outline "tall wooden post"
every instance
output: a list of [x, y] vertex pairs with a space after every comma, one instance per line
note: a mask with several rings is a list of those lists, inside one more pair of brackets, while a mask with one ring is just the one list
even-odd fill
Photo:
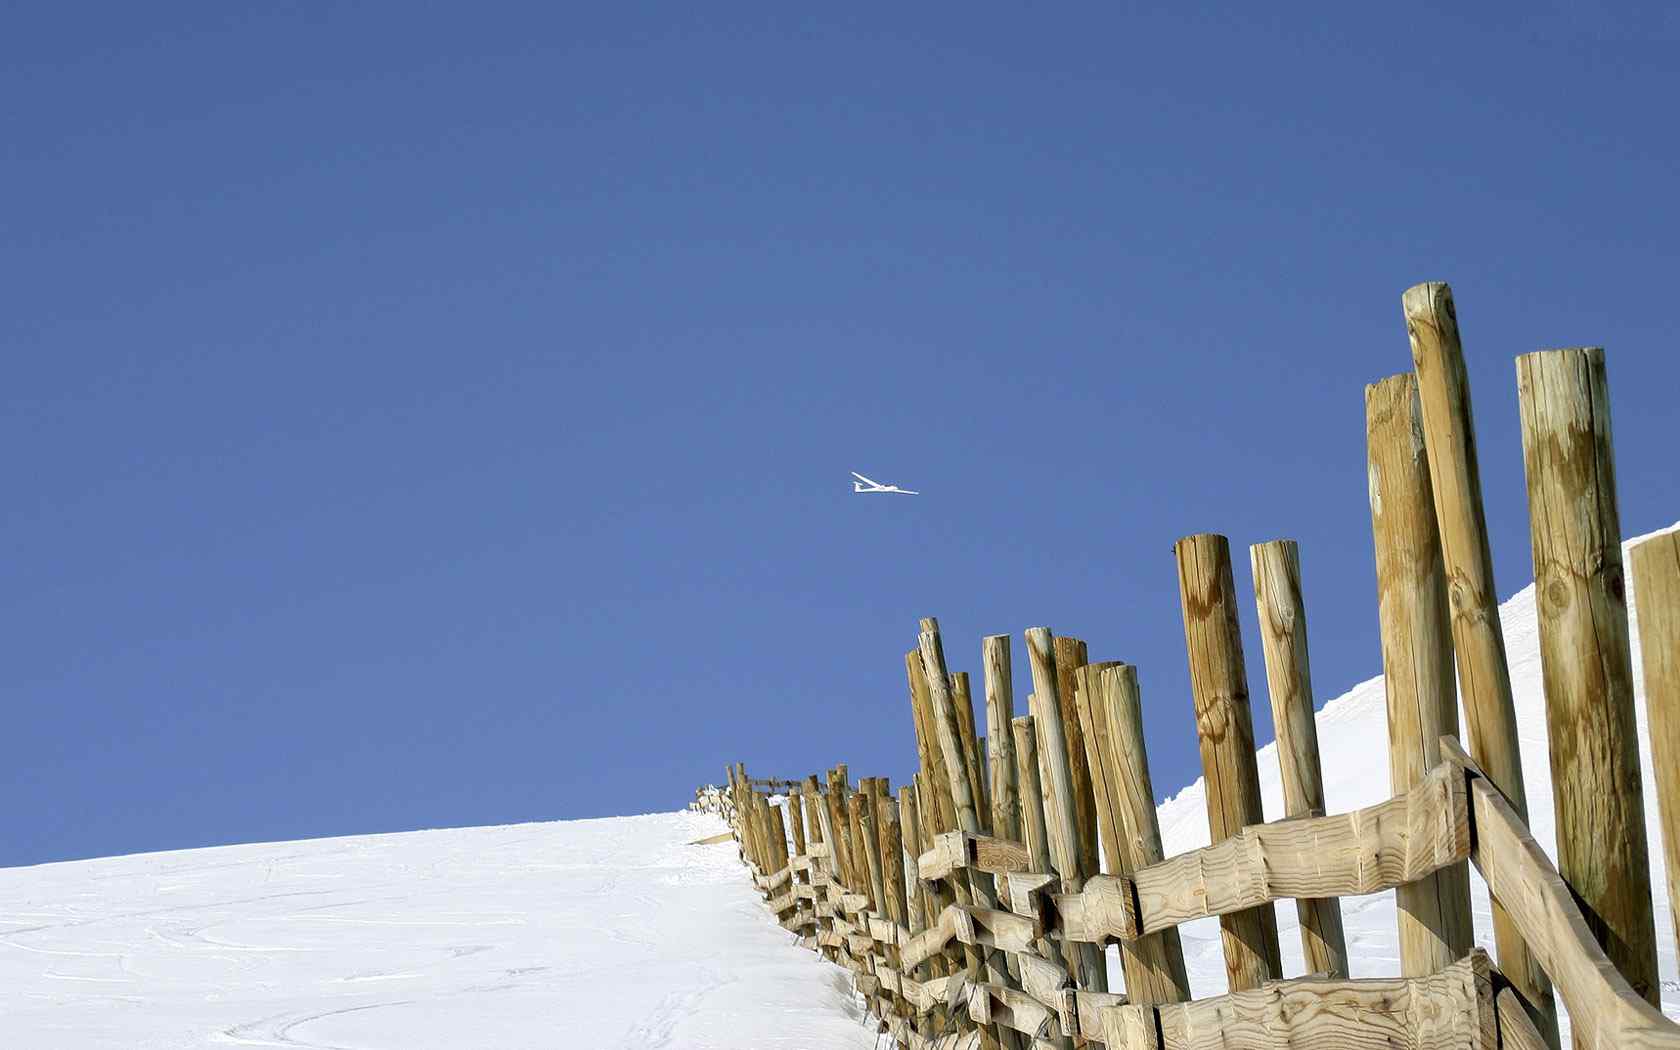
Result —
[[1668, 892], [1675, 937], [1680, 941], [1680, 533], [1670, 532], [1635, 545], [1629, 554], [1640, 641], [1651, 748], [1661, 828], [1663, 832]]
[[1081, 878], [1089, 878], [1101, 871], [1097, 841], [1098, 831], [1093, 783], [1076, 704], [1075, 673], [1089, 661], [1086, 642], [1073, 637], [1057, 636], [1053, 640], [1055, 672], [1066, 743], [1078, 834], [1078, 856]]
[[[1291, 540], [1279, 540], [1250, 547], [1251, 563], [1287, 817], [1323, 815], [1326, 811], [1308, 656], [1306, 623], [1297, 544]], [[1297, 899], [1303, 954], [1309, 972], [1344, 978], [1349, 976], [1340, 904], [1335, 898]]]
[[[1397, 796], [1420, 782], [1440, 760], [1439, 737], [1457, 734], [1457, 722], [1446, 584], [1425, 456], [1415, 377], [1407, 372], [1368, 386], [1366, 393], [1369, 493], [1375, 549], [1385, 689], [1388, 714], [1391, 791]], [[1423, 977], [1451, 964], [1468, 952], [1472, 942], [1467, 862], [1460, 862], [1396, 890], [1402, 974]]]
[[[1053, 636], [1048, 628], [1034, 627], [1025, 632], [1034, 690], [1029, 700], [1038, 737], [1038, 756], [1044, 772], [1047, 828], [1052, 866], [1066, 893], [1080, 892], [1085, 878], [1080, 856], [1080, 833], [1067, 738], [1053, 652]], [[1102, 951], [1093, 943], [1064, 941], [1064, 952], [1070, 973], [1082, 989], [1107, 992], [1106, 964]]]
[[[1048, 842], [1048, 834], [1035, 722], [1031, 715], [1012, 718], [1011, 729], [1015, 749], [1022, 821], [1022, 841], [1027, 846], [1030, 869], [1036, 872], [1053, 871]], [[1033, 701], [1029, 695], [1029, 707]]]
[[[1125, 666], [1118, 662], [1101, 662], [1078, 667], [1074, 675], [1077, 705], [1091, 776], [1105, 869], [1110, 874], [1128, 874], [1135, 869], [1130, 856], [1118, 792], [1117, 773], [1103, 687], [1104, 676]], [[1163, 998], [1164, 990], [1158, 986], [1158, 978], [1167, 971], [1162, 938], [1157, 935], [1119, 944], [1119, 954], [1129, 1000], [1137, 1004], [1171, 1001]], [[1174, 928], [1174, 944], [1178, 944]]]
[[[961, 774], [967, 768], [961, 719], [954, 703], [951, 687], [953, 681], [946, 666], [937, 620], [925, 617], [920, 623], [919, 647], [932, 705], [934, 726], [947, 767], [951, 772], [949, 787], [959, 830], [972, 834], [981, 834], [978, 802], [969, 779]], [[996, 909], [997, 904], [993, 880], [989, 874], [972, 870], [967, 873], [968, 892], [973, 904], [979, 907]], [[988, 951], [983, 954], [985, 980], [1007, 988], [1015, 986], [1001, 952]], [[1017, 1032], [995, 1025], [985, 1026], [981, 1031], [1007, 1048], [1018, 1047]], [[959, 887], [958, 898], [962, 898], [960, 877], [953, 877], [952, 884]], [[972, 722], [972, 702], [967, 705]], [[974, 972], [972, 959], [969, 968]]]
[[[1418, 386], [1432, 492], [1448, 587], [1458, 686], [1462, 698], [1470, 754], [1525, 821], [1528, 813], [1514, 702], [1496, 590], [1482, 495], [1469, 386], [1451, 288], [1440, 281], [1410, 287], [1401, 298]], [[1493, 900], [1493, 923], [1500, 967], [1516, 989], [1542, 1037], [1554, 1048], [1561, 1044], [1551, 983], [1499, 901]]]
[[980, 833], [989, 833], [989, 815], [984, 804], [983, 780], [985, 768], [980, 762], [973, 701], [967, 672], [957, 672], [950, 675], [951, 699], [957, 713], [963, 760], [971, 796], [975, 804]]
[[987, 737], [990, 747], [988, 759], [991, 784], [992, 833], [1000, 838], [1021, 842], [1018, 790], [1011, 723], [1014, 717], [1010, 640], [1008, 634], [984, 637], [982, 655], [987, 706]]
[[1536, 601], [1557, 829], [1558, 870], [1583, 903], [1587, 920], [1608, 955], [1636, 991], [1655, 1006], [1660, 1000], [1633, 693], [1632, 671], [1607, 387], [1602, 349], [1580, 348], [1523, 355], [1516, 360], [1531, 531]]
[[[1251, 715], [1228, 542], [1222, 535], [1200, 534], [1180, 539], [1175, 546], [1181, 603], [1201, 758], [1207, 789], [1207, 805], [1211, 838], [1215, 843], [1236, 834], [1242, 827], [1263, 822]], [[1245, 991], [1282, 976], [1275, 913], [1270, 904], [1220, 916], [1222, 940], [1230, 991]]]
[[[1162, 861], [1164, 857], [1143, 732], [1141, 697], [1135, 668], [1124, 663], [1103, 667], [1093, 685], [1106, 731], [1105, 765], [1116, 812], [1115, 826], [1128, 872]], [[1187, 1001], [1190, 995], [1180, 936], [1176, 927], [1139, 939], [1134, 950], [1143, 967], [1144, 978], [1135, 989], [1128, 978], [1127, 994], [1131, 1002], [1141, 1004]]]

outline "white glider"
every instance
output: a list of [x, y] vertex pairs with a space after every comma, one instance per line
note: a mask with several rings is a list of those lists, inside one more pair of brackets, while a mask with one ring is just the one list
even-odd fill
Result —
[[876, 482], [852, 470], [853, 476], [857, 479], [854, 483], [854, 493], [893, 493], [911, 495], [921, 494], [917, 491], [904, 489], [895, 485], [884, 485]]

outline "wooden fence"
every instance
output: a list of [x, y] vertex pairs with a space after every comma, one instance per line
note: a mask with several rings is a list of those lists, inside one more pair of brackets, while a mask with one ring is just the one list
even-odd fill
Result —
[[[1325, 815], [1296, 544], [1278, 540], [1249, 550], [1287, 816], [1264, 823], [1230, 552], [1224, 536], [1190, 535], [1174, 549], [1213, 845], [1169, 858], [1162, 854], [1135, 667], [1088, 660], [1086, 643], [1036, 627], [1023, 633], [1033, 686], [1026, 715], [1015, 716], [1009, 636], [982, 640], [985, 725], [977, 727], [968, 674], [950, 671], [937, 621], [925, 619], [905, 664], [919, 770], [895, 795], [881, 777], [851, 783], [846, 765], [798, 781], [750, 779], [740, 764], [696, 804], [725, 814], [754, 880], [780, 923], [850, 972], [882, 1030], [901, 1047], [1069, 1048], [1087, 1043], [1130, 1050], [1558, 1047], [1554, 989], [1568, 1010], [1576, 1047], [1680, 1049], [1680, 1028], [1661, 1015], [1629, 637], [1603, 354], [1595, 347], [1526, 354], [1517, 371], [1558, 844], [1556, 868], [1530, 835], [1511, 685], [1496, 602], [1466, 376], [1450, 289], [1428, 283], [1402, 297], [1415, 369], [1367, 388], [1367, 435], [1393, 798], [1351, 813]], [[1680, 908], [1680, 534], [1666, 534], [1633, 549], [1632, 565], [1671, 901]], [[1350, 980], [1338, 896], [1392, 890], [1397, 891], [1401, 976]], [[1230, 992], [1191, 999], [1177, 926], [1217, 915]], [[1284, 977], [1272, 901], [1295, 898], [1308, 977]], [[1498, 963], [1472, 944], [1468, 864], [1489, 884]], [[1125, 993], [1109, 987], [1104, 950], [1116, 944]], [[1455, 696], [1462, 698], [1468, 741], [1460, 744]]]

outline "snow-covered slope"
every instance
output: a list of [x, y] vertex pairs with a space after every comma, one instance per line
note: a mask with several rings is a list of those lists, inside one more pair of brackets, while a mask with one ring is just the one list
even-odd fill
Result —
[[193, 850], [0, 870], [0, 1046], [10, 1050], [166, 1050], [205, 1047], [280, 1047], [292, 1050], [458, 1050], [868, 1048], [874, 1045], [841, 975], [771, 922], [738, 861], [734, 844], [688, 845], [726, 829], [714, 815], [678, 814], [440, 831]]
[[[1317, 717], [1327, 809], [1338, 813], [1372, 804], [1389, 797], [1385, 692], [1379, 675], [1324, 705]], [[1555, 859], [1555, 831], [1533, 584], [1500, 606], [1513, 684], [1531, 826], [1537, 839]], [[1648, 835], [1665, 1012], [1680, 1017], [1680, 993], [1656, 806], [1637, 629], [1633, 627], [1633, 656]], [[1353, 977], [1399, 973], [1397, 929], [1392, 892], [1341, 900]], [[1209, 844], [1204, 782], [1199, 779], [1159, 808], [1164, 850], [1170, 855]], [[1222, 994], [1226, 989], [1217, 921], [1205, 920], [1180, 927], [1194, 995]], [[1295, 903], [1282, 901], [1277, 907], [1285, 972], [1291, 975], [1304, 973]], [[1284, 816], [1275, 743], [1259, 750], [1260, 781], [1267, 820]], [[1494, 952], [1486, 885], [1472, 867], [1471, 874], [1477, 942]], [[1263, 688], [1255, 702], [1265, 703]]]
[[[324, 1050], [556, 1050], [563, 1047], [779, 1050], [873, 1047], [842, 972], [792, 943], [759, 902], [731, 844], [689, 845], [724, 828], [715, 816], [675, 814], [217, 848], [0, 870], [0, 1048], [29, 1050], [153, 1050], [237, 1046]], [[1327, 703], [1318, 716], [1328, 806], [1342, 812], [1389, 797], [1384, 700], [1380, 676]], [[1532, 586], [1501, 606], [1516, 695], [1533, 829], [1549, 850], [1555, 841]], [[1364, 977], [1398, 972], [1393, 893], [1342, 900], [1353, 972]], [[1680, 1015], [1680, 1002], [1648, 754], [1643, 755], [1665, 1008]], [[1204, 789], [1199, 780], [1159, 808], [1168, 854], [1207, 844]], [[1217, 923], [1208, 919], [1181, 928], [1195, 995], [1225, 992]], [[1277, 907], [1286, 974], [1303, 972], [1294, 904]], [[1267, 818], [1282, 816], [1277, 761], [1269, 744], [1259, 760]], [[1486, 888], [1473, 873], [1478, 940], [1492, 948]], [[1646, 736], [1642, 683], [1638, 701], [1641, 737]]]

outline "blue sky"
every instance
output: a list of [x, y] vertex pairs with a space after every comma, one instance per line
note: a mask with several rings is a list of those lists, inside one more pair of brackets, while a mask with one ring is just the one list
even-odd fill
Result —
[[[261, 840], [673, 809], [737, 758], [762, 775], [803, 775], [837, 762], [902, 783], [915, 758], [901, 663], [922, 615], [940, 616], [953, 666], [976, 671], [982, 634], [1020, 631], [1042, 623], [1140, 667], [1157, 788], [1170, 792], [1199, 774], [1170, 544], [1191, 531], [1229, 534], [1247, 597], [1246, 545], [1284, 535], [1301, 541], [1314, 676], [1320, 703], [1380, 669], [1363, 442], [1362, 385], [1410, 366], [1399, 294], [1422, 279], [1453, 282], [1469, 359], [1498, 580], [1506, 597], [1531, 576], [1512, 358], [1535, 349], [1590, 343], [1607, 347], [1623, 521], [1629, 535], [1680, 519], [1673, 406], [1680, 18], [1660, 5], [1362, 8], [865, 6], [805, 15], [781, 5], [203, 5], [9, 5], [0, 37], [3, 410], [0, 591], [6, 760], [0, 768], [0, 864]], [[1257, 735], [1271, 736], [1258, 643], [1244, 602]], [[851, 495], [850, 469], [923, 490], [916, 499]]]

